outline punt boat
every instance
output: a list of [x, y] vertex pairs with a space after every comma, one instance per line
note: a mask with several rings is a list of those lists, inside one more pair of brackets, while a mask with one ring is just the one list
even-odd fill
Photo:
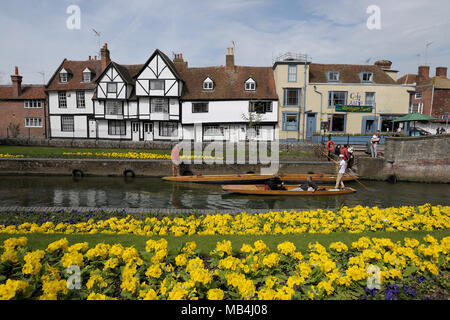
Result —
[[287, 190], [266, 190], [265, 185], [222, 185], [222, 189], [234, 193], [252, 195], [280, 196], [321, 196], [326, 195], [330, 196], [337, 195], [348, 194], [356, 192], [355, 188], [347, 187], [340, 189], [334, 189], [334, 187], [328, 186], [319, 186], [316, 191], [289, 191], [298, 187], [298, 185], [285, 185]]

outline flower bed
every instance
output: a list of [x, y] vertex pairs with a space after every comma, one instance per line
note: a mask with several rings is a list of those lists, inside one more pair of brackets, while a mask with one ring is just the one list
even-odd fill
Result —
[[0, 153], [0, 158], [22, 158], [25, 156], [23, 155], [17, 154], [13, 154], [5, 153], [7, 154]]
[[[65, 156], [93, 157], [98, 158], [128, 159], [135, 159], [146, 160], [151, 159], [170, 160], [172, 155], [161, 153], [162, 154], [143, 152], [63, 152], [62, 154]], [[217, 158], [210, 156], [199, 156], [195, 155], [187, 156], [181, 155], [180, 158], [183, 159], [224, 159], [217, 157]]]
[[319, 233], [326, 234], [334, 232], [341, 232], [358, 233], [368, 231], [419, 231], [450, 230], [450, 206], [433, 206], [426, 204], [421, 206], [410, 206], [383, 208], [357, 206], [353, 208], [344, 207], [336, 211], [327, 210], [293, 211], [286, 211], [262, 213], [218, 214], [178, 216], [177, 217], [155, 216], [150, 213], [139, 215], [130, 215], [125, 212], [107, 213], [103, 212], [81, 213], [76, 211], [55, 213], [49, 212], [22, 214], [0, 213], [0, 233], [13, 234], [41, 233], [90, 234], [134, 234], [143, 236], [170, 235], [178, 236], [187, 235], [253, 235]]
[[422, 243], [415, 239], [406, 238], [395, 243], [389, 239], [363, 237], [348, 246], [341, 242], [334, 242], [327, 248], [317, 243], [310, 243], [306, 252], [297, 251], [295, 245], [289, 242], [279, 243], [276, 251], [271, 251], [263, 241], [259, 240], [251, 244], [243, 244], [238, 254], [233, 254], [232, 242], [225, 240], [216, 244], [216, 248], [206, 256], [199, 256], [195, 242], [187, 242], [175, 255], [169, 256], [165, 239], [147, 241], [145, 252], [139, 252], [133, 247], [124, 247], [119, 244], [112, 245], [101, 243], [92, 248], [86, 243], [71, 244], [64, 238], [49, 244], [45, 250], [30, 251], [27, 247], [27, 237], [5, 239], [0, 251], [0, 299], [167, 299], [171, 300], [190, 299], [249, 299], [389, 299], [449, 299], [449, 261], [450, 237], [443, 238], [440, 242], [428, 234]]

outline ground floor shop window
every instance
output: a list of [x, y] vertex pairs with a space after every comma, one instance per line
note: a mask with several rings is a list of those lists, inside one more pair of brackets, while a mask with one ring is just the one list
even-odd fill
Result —
[[174, 122], [160, 122], [159, 127], [159, 135], [162, 136], [169, 137], [173, 137], [178, 136], [178, 123]]
[[382, 115], [381, 118], [381, 132], [397, 132], [401, 131], [401, 123], [399, 122], [394, 122], [392, 121], [402, 116], [400, 115]]
[[207, 126], [203, 126], [203, 132], [204, 136], [223, 136], [224, 134], [224, 128], [219, 126], [220, 125], [205, 125]]
[[108, 134], [111, 135], [125, 135], [126, 133], [126, 123], [125, 121], [109, 120], [108, 123]]
[[330, 131], [333, 132], [345, 132], [345, 125], [346, 115], [342, 114], [335, 114], [331, 115], [328, 115], [328, 128], [330, 128]]

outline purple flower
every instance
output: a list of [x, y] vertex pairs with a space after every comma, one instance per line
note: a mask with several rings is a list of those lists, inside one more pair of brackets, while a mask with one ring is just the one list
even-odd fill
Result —
[[418, 281], [421, 283], [427, 280], [427, 278], [422, 275], [419, 275], [418, 277]]

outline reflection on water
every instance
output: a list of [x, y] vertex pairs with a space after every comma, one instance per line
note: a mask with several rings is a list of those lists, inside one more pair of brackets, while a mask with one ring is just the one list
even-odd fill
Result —
[[350, 206], [362, 205], [383, 207], [405, 205], [417, 205], [425, 203], [450, 205], [450, 184], [440, 184], [403, 183], [391, 184], [386, 182], [364, 181], [369, 190], [365, 190], [357, 183], [350, 184], [359, 191], [349, 195], [314, 197], [272, 197], [237, 195], [226, 193], [217, 185], [185, 184], [166, 182], [162, 181], [158, 178], [139, 178], [131, 179], [104, 177], [90, 177], [75, 181], [70, 177], [32, 177], [0, 176], [0, 206], [77, 207], [158, 208], [238, 209], [268, 209], [299, 208], [303, 209], [314, 208], [337, 208], [345, 205]]

